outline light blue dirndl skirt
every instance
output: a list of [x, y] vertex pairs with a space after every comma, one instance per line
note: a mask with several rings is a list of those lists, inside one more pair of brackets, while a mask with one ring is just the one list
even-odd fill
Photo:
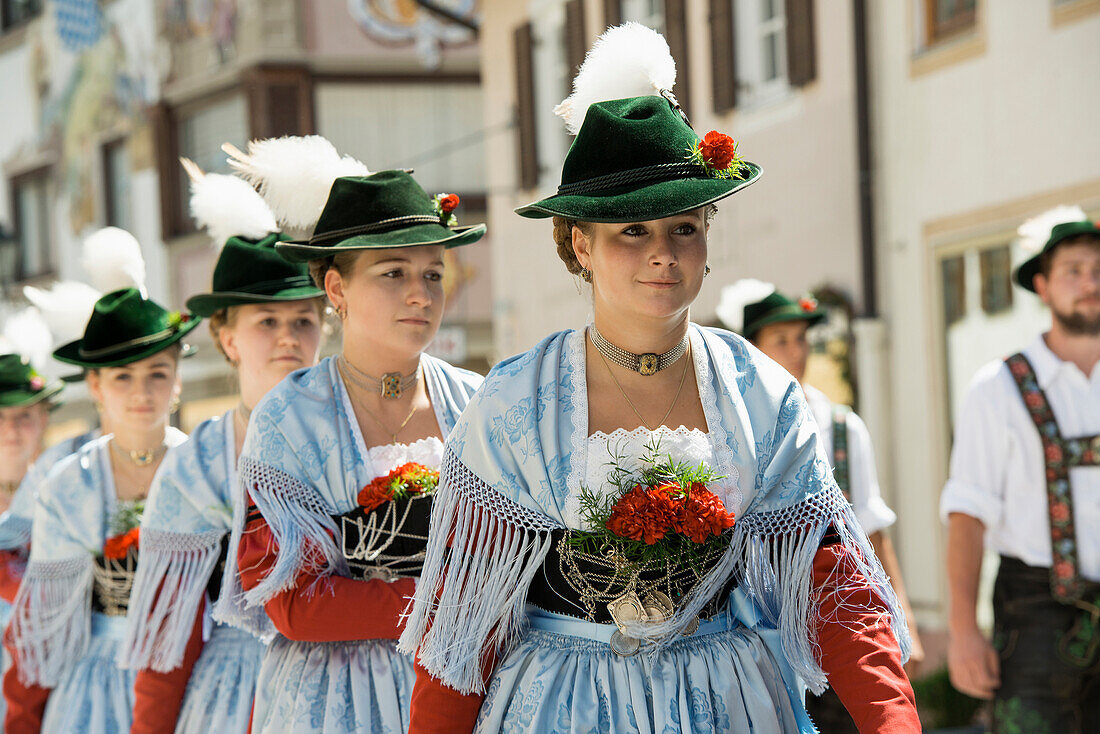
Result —
[[405, 734], [409, 726], [409, 707], [415, 676], [412, 658], [396, 652], [396, 641], [382, 640], [313, 643], [292, 641], [278, 634], [265, 653], [258, 679], [252, 733], [260, 734]]
[[125, 634], [126, 618], [122, 616], [114, 617], [92, 612], [90, 638], [86, 651], [63, 675], [58, 686], [53, 689], [49, 697], [41, 730], [42, 734], [70, 734], [75, 731], [84, 734], [127, 734], [131, 728], [134, 699], [133, 690], [136, 672], [119, 669], [116, 660], [119, 646]]
[[221, 624], [215, 625], [190, 676], [175, 730], [176, 734], [245, 734], [248, 730], [256, 686], [265, 647], [254, 635], [242, 630]]
[[476, 732], [572, 734], [595, 732], [636, 732], [654, 734], [749, 732], [756, 734], [815, 733], [801, 702], [801, 690], [792, 690], [771, 650], [759, 633], [741, 624], [728, 613], [703, 622], [694, 634], [672, 643], [661, 652], [624, 657], [613, 652], [608, 642], [617, 628], [555, 614], [528, 606], [529, 627], [518, 645], [496, 668], [477, 722]]

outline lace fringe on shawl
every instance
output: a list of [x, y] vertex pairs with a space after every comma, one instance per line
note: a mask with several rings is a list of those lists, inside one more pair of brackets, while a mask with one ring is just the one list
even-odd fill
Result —
[[30, 561], [18, 592], [8, 633], [17, 659], [20, 680], [26, 685], [38, 685], [51, 688], [57, 685], [66, 669], [78, 660], [85, 651], [89, 636], [93, 565], [93, 558], [89, 555], [58, 561]]
[[220, 555], [222, 530], [195, 534], [149, 529], [142, 530], [141, 545], [141, 558], [130, 597], [126, 634], [119, 652], [119, 667], [134, 669], [150, 668], [159, 672], [169, 672], [180, 665], [191, 633], [193, 622], [203, 599], [209, 579]]
[[263, 515], [278, 546], [275, 564], [261, 582], [251, 590], [244, 592], [235, 560], [243, 534], [245, 507], [244, 496], [236, 505], [233, 533], [229, 547], [229, 561], [220, 599], [214, 615], [216, 620], [238, 626], [260, 636], [269, 636], [274, 630], [262, 606], [275, 596], [294, 587], [301, 572], [312, 573], [325, 577], [337, 572], [347, 576], [346, 562], [335, 541], [338, 529], [325, 502], [312, 488], [289, 475], [243, 456], [238, 468], [242, 494], [246, 491]]
[[[471, 473], [449, 449], [444, 456], [440, 482], [433, 501], [430, 535], [424, 567], [398, 648], [407, 655], [419, 652], [420, 664], [448, 685], [464, 693], [483, 693], [482, 654], [491, 650], [501, 657], [517, 643], [524, 626], [526, 591], [551, 547], [550, 531], [559, 526], [546, 518], [503, 497]], [[461, 545], [449, 546], [451, 539], [461, 539]]]
[[[830, 487], [792, 506], [771, 511], [750, 513], [737, 521], [732, 546], [739, 560], [737, 571], [741, 586], [760, 608], [764, 618], [779, 631], [785, 656], [795, 671], [815, 694], [820, 694], [827, 685], [826, 675], [819, 665], [820, 653], [815, 632], [821, 596], [812, 588], [813, 562], [826, 531], [832, 526], [861, 578], [849, 588], [825, 589], [821, 592], [839, 597], [850, 591], [871, 587], [886, 606], [874, 608], [890, 617], [890, 624], [900, 646], [904, 661], [908, 659], [911, 644], [904, 613], [868, 539], [861, 529], [851, 507], [835, 487]], [[869, 611], [861, 605], [859, 611]]]
[[[485, 653], [496, 652], [498, 660], [513, 648], [522, 633], [527, 589], [550, 549], [551, 521], [497, 494], [447, 450], [433, 508], [427, 558], [398, 649], [407, 654], [419, 653], [420, 663], [445, 684], [463, 693], [484, 693], [481, 663]], [[644, 651], [651, 655], [679, 638], [679, 633], [733, 574], [737, 574], [743, 589], [754, 599], [766, 621], [780, 631], [784, 654], [795, 671], [818, 694], [828, 683], [820, 665], [815, 628], [820, 598], [811, 587], [813, 562], [827, 529], [834, 527], [858, 571], [884, 601], [904, 657], [908, 657], [910, 643], [904, 615], [871, 546], [849, 506], [834, 487], [785, 509], [749, 514], [738, 521], [728, 553], [685, 599], [671, 619], [661, 624], [628, 624], [627, 635], [652, 642]], [[844, 589], [824, 591], [842, 595]]]

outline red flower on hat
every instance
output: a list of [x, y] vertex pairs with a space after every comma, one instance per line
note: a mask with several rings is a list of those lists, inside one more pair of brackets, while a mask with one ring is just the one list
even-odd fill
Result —
[[811, 312], [817, 309], [817, 301], [811, 298], [802, 298], [798, 300], [798, 305], [806, 312]]
[[736, 157], [737, 147], [733, 138], [716, 130], [712, 130], [705, 135], [699, 145], [699, 150], [703, 159], [710, 168], [719, 171], [725, 170], [730, 167]]
[[41, 390], [45, 385], [45, 380], [40, 376], [35, 376], [31, 377], [29, 383], [32, 390], [37, 391]]
[[460, 202], [459, 197], [455, 194], [442, 194], [439, 199], [441, 212], [448, 213], [455, 211]]

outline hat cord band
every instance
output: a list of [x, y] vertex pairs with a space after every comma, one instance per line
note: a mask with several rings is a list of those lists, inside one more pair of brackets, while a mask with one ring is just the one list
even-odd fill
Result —
[[439, 223], [441, 218], [437, 215], [407, 215], [381, 220], [376, 222], [315, 234], [309, 240], [310, 245], [338, 238], [344, 238], [356, 235], [387, 231], [414, 224], [427, 223]]
[[708, 178], [705, 171], [695, 162], [683, 161], [682, 162], [657, 164], [586, 179], [572, 183], [559, 185], [557, 195], [571, 195], [598, 192], [624, 185], [661, 180], [673, 180], [683, 178]]
[[231, 292], [249, 294], [265, 294], [274, 288], [281, 289], [296, 287], [304, 287], [313, 285], [310, 276], [289, 276], [285, 278], [249, 284], [244, 286], [237, 286], [233, 287]]
[[92, 359], [118, 352], [137, 346], [142, 346], [156, 342], [168, 337], [176, 333], [177, 329], [173, 328], [169, 328], [159, 332], [149, 335], [128, 340], [111, 346], [93, 350], [87, 350], [82, 347], [78, 350], [81, 357]]

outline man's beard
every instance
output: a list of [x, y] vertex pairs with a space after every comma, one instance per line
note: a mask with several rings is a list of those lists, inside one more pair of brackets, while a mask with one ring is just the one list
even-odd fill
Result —
[[1090, 316], [1077, 312], [1060, 312], [1052, 308], [1052, 314], [1054, 318], [1064, 330], [1070, 334], [1081, 336], [1100, 336], [1100, 313]]

